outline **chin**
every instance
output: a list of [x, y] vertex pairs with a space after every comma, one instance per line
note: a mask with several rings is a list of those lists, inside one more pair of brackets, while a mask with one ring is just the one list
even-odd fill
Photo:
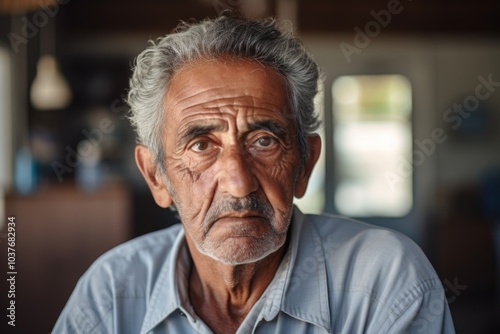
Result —
[[211, 244], [200, 247], [197, 246], [198, 250], [203, 254], [210, 257], [218, 262], [228, 265], [240, 265], [254, 263], [260, 261], [278, 250], [285, 243], [286, 237], [281, 240], [276, 240], [264, 242], [265, 243], [259, 242], [255, 243], [255, 239], [250, 240], [246, 243], [242, 240], [243, 238], [234, 238], [239, 240], [227, 240], [223, 243], [218, 245], [215, 247]]

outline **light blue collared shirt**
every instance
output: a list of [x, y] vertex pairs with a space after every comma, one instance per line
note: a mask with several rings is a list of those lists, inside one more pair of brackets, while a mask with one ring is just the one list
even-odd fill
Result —
[[[304, 215], [295, 207], [291, 228], [289, 247], [271, 283], [244, 320], [236, 333], [455, 333], [442, 285], [434, 270], [418, 246], [405, 236], [395, 232], [336, 216]], [[188, 278], [192, 263], [181, 224], [167, 229], [140, 237], [117, 247], [100, 257], [81, 278], [55, 326], [53, 333], [142, 333], [212, 333], [195, 313], [189, 301]]]

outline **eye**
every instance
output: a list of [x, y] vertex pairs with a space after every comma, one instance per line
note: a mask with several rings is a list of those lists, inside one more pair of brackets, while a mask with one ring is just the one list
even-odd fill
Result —
[[269, 136], [263, 136], [265, 137], [261, 137], [255, 142], [256, 146], [263, 147], [269, 147], [275, 143], [275, 139], [273, 137]]
[[191, 149], [196, 152], [200, 153], [204, 152], [209, 149], [210, 145], [208, 141], [198, 141], [191, 146]]

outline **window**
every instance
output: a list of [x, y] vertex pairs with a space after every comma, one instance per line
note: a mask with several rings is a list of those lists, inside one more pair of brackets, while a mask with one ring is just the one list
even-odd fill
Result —
[[411, 83], [402, 75], [355, 75], [353, 76], [343, 76], [334, 81], [332, 88], [333, 101], [334, 167], [336, 183], [334, 198], [336, 210], [342, 214], [357, 217], [400, 217], [406, 215], [411, 209], [413, 200], [412, 195], [412, 178], [408, 177], [393, 185], [389, 185], [385, 175], [400, 159], [411, 159], [412, 145], [411, 113], [412, 107]]

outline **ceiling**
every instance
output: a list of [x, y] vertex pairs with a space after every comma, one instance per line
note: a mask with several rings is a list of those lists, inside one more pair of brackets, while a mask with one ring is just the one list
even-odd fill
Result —
[[[363, 29], [367, 23], [375, 20], [375, 13], [393, 13], [386, 20], [387, 24], [383, 29], [389, 32], [416, 33], [488, 34], [500, 34], [500, 2], [492, 0], [477, 0], [473, 1], [457, 0], [381, 0], [296, 0], [297, 8], [297, 25], [302, 32], [352, 32], [355, 25]], [[62, 6], [57, 21], [68, 33], [98, 33], [137, 32], [164, 33], [173, 29], [180, 20], [200, 19], [217, 16], [221, 9], [228, 8], [240, 11], [246, 1], [256, 0], [186, 0], [182, 1], [166, 0], [149, 0], [140, 2], [135, 0], [73, 0]], [[264, 15], [276, 15], [277, 1], [285, 2], [288, 0], [261, 0], [267, 3]], [[251, 6], [246, 2], [246, 7]]]

